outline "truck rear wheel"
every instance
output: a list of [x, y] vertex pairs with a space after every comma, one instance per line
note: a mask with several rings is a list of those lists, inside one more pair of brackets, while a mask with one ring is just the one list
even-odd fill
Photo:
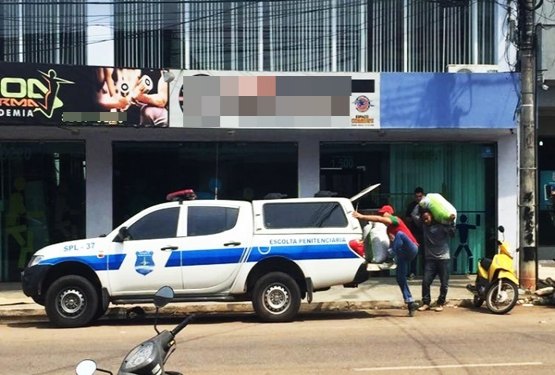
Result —
[[281, 272], [272, 272], [260, 278], [256, 283], [253, 292], [252, 303], [256, 313], [262, 321], [269, 322], [284, 322], [293, 320], [300, 308], [301, 299], [299, 286], [293, 278], [286, 274]]
[[75, 275], [68, 275], [61, 278], [52, 283], [46, 294], [45, 309], [50, 321], [54, 324], [60, 327], [71, 328], [84, 326], [88, 324], [94, 319], [98, 309], [99, 299], [98, 294], [91, 282], [83, 277]]

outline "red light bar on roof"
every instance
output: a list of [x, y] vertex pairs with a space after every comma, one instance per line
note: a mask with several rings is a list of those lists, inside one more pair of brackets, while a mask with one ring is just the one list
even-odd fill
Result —
[[166, 200], [169, 201], [178, 201], [189, 200], [193, 200], [197, 198], [197, 196], [195, 193], [192, 189], [183, 189], [185, 190], [181, 190], [170, 193], [166, 196]]

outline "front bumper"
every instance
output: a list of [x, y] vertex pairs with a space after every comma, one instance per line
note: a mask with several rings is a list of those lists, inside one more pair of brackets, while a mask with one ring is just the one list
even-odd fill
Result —
[[22, 289], [25, 295], [32, 298], [35, 302], [40, 304], [44, 304], [44, 295], [42, 295], [42, 286], [46, 275], [51, 266], [49, 265], [36, 265], [31, 267], [24, 269], [21, 274]]

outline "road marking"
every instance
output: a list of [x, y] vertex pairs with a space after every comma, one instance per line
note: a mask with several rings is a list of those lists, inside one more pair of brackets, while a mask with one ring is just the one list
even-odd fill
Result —
[[407, 366], [389, 367], [367, 368], [355, 368], [352, 370], [361, 372], [380, 371], [387, 371], [410, 370], [439, 369], [460, 368], [492, 367], [504, 367], [527, 366], [536, 366], [543, 365], [543, 362], [522, 362], [520, 363], [502, 363], [480, 364], [465, 364], [443, 365], [417, 366]]

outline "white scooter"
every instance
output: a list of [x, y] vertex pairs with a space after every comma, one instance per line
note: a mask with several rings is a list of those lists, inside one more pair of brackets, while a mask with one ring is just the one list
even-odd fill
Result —
[[[172, 288], [168, 286], [164, 286], [158, 290], [154, 297], [154, 303], [156, 307], [156, 319], [154, 325], [157, 335], [145, 341], [131, 350], [124, 359], [117, 374], [120, 375], [182, 375], [180, 372], [168, 371], [164, 371], [164, 365], [169, 357], [175, 349], [176, 342], [174, 340], [177, 334], [193, 319], [193, 315], [187, 316], [183, 321], [170, 331], [165, 330], [160, 332], [157, 328], [158, 309], [168, 304], [174, 298], [174, 292]], [[104, 373], [113, 374], [111, 371], [98, 368], [96, 362], [89, 359], [80, 362], [76, 367], [76, 375], [93, 375], [96, 371]]]

